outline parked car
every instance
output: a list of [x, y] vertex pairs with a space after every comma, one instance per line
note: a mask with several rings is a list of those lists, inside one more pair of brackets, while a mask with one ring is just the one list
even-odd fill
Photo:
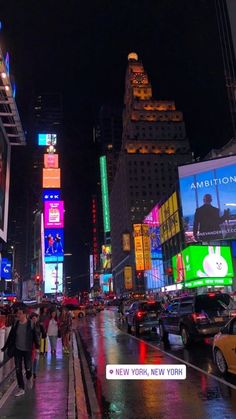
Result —
[[127, 332], [130, 334], [133, 326], [137, 335], [140, 333], [141, 328], [153, 328], [158, 326], [159, 320], [158, 322], [159, 315], [163, 308], [160, 302], [135, 301], [131, 305], [128, 310], [125, 311], [125, 315], [127, 326]]
[[232, 316], [236, 315], [236, 306], [229, 294], [212, 292], [199, 295], [186, 296], [180, 298], [174, 299], [164, 312], [160, 315], [159, 326], [159, 332], [162, 339], [168, 339], [168, 334], [172, 334], [181, 335], [184, 346], [187, 347], [195, 340], [202, 340], [206, 337], [211, 337], [218, 333], [223, 326], [226, 325]]
[[214, 361], [217, 367], [221, 374], [225, 374], [228, 372], [236, 374], [236, 317], [234, 317], [226, 326], [222, 328], [220, 332], [214, 337], [213, 348], [213, 355]]

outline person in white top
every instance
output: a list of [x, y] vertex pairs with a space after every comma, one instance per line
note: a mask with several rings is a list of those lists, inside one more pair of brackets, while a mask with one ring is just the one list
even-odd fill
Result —
[[51, 349], [51, 354], [56, 354], [57, 342], [58, 335], [58, 331], [59, 327], [58, 328], [58, 323], [56, 315], [56, 311], [53, 311], [50, 316], [50, 318], [48, 322], [47, 333], [47, 334], [49, 338]]

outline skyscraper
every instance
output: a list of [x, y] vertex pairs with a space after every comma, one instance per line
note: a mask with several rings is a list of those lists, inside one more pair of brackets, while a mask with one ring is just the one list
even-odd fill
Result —
[[188, 140], [186, 134], [185, 125], [182, 112], [176, 109], [174, 101], [162, 100], [155, 100], [152, 96], [152, 87], [142, 63], [135, 52], [128, 55], [128, 65], [126, 73], [124, 102], [123, 121], [122, 149], [120, 153], [116, 172], [110, 196], [111, 224], [111, 237], [113, 260], [113, 271], [115, 286], [118, 293], [124, 292], [124, 267], [128, 265], [133, 267], [133, 284], [135, 284], [135, 264], [133, 247], [128, 255], [122, 251], [122, 236], [123, 232], [129, 232], [132, 238], [133, 230], [133, 224], [142, 222], [144, 218], [155, 204], [160, 201], [171, 192], [177, 178], [177, 169], [178, 165], [191, 161], [191, 154]]

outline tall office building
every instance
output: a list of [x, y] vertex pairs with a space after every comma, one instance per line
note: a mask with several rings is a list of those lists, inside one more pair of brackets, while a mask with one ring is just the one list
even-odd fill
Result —
[[132, 245], [130, 254], [125, 253], [122, 248], [122, 233], [127, 232], [133, 237], [133, 224], [142, 222], [144, 218], [155, 204], [160, 201], [171, 192], [176, 182], [178, 165], [191, 161], [191, 154], [188, 140], [186, 134], [185, 125], [182, 112], [176, 109], [174, 101], [155, 100], [152, 96], [152, 87], [142, 63], [138, 58], [137, 54], [131, 53], [128, 57], [128, 66], [125, 81], [122, 146], [110, 196], [112, 257], [114, 282], [117, 293], [124, 293], [124, 267], [128, 265], [133, 268], [133, 288], [136, 288], [135, 258]]
[[234, 138], [236, 138], [236, 4], [235, 0], [216, 0], [215, 2], [217, 22], [219, 32], [219, 36], [222, 55], [225, 79], [225, 83], [227, 91], [230, 114], [231, 117], [232, 131]]
[[122, 108], [118, 106], [104, 105], [100, 108], [99, 117], [99, 126], [96, 132], [100, 146], [102, 154], [106, 156], [107, 166], [108, 186], [110, 191], [113, 180], [115, 175], [119, 153], [121, 149], [122, 135]]

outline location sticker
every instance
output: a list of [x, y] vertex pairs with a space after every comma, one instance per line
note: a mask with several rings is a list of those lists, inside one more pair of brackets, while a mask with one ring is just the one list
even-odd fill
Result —
[[173, 364], [165, 365], [137, 364], [107, 364], [106, 367], [106, 378], [109, 380], [148, 380], [186, 380], [186, 365], [179, 364], [175, 365]]

